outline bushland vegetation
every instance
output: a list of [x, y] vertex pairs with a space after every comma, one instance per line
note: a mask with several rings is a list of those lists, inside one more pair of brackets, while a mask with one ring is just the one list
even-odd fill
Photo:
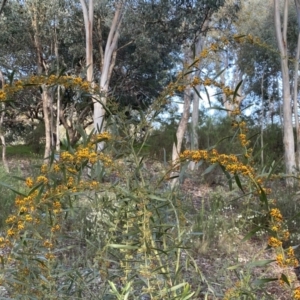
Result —
[[109, 1], [97, 3], [81, 0], [79, 5], [70, 1], [14, 1], [0, 3], [1, 48], [0, 63], [0, 134], [3, 166], [0, 173], [0, 297], [4, 299], [247, 299], [300, 299], [299, 232], [299, 160], [298, 84], [300, 3], [279, 2], [243, 1], [163, 1], [149, 2]]

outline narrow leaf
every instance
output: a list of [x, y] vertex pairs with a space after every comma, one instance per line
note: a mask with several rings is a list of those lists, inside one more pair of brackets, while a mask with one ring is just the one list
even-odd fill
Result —
[[236, 174], [235, 173], [234, 177], [237, 184], [240, 189], [243, 193], [244, 195], [245, 193], [242, 186], [238, 175]]

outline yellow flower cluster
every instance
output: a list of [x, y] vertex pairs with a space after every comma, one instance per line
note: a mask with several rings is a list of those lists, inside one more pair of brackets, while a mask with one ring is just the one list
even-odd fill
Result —
[[229, 173], [233, 174], [237, 174], [239, 173], [245, 176], [249, 176], [254, 177], [254, 169], [250, 166], [244, 164], [238, 160], [237, 156], [230, 154], [231, 155], [223, 154], [219, 154], [215, 148], [209, 151], [205, 150], [186, 150], [180, 155], [180, 159], [185, 160], [187, 159], [198, 162], [198, 161], [203, 160], [209, 163], [218, 163], [224, 167]]
[[271, 247], [278, 248], [276, 247], [281, 247], [282, 245], [282, 241], [281, 241], [278, 239], [274, 237], [269, 237], [268, 241], [268, 245]]
[[67, 76], [58, 76], [54, 75], [46, 76], [41, 75], [37, 76], [38, 75], [35, 75], [19, 80], [14, 81], [11, 85], [5, 84], [2, 90], [0, 90], [0, 101], [4, 101], [10, 97], [14, 94], [26, 88], [30, 88], [34, 85], [45, 85], [49, 86], [56, 85], [62, 85], [66, 88], [72, 88], [87, 92], [93, 89], [98, 89], [97, 85], [93, 84], [93, 86], [88, 82], [79, 77]]
[[[10, 226], [7, 232], [7, 237], [12, 237], [20, 233], [20, 232], [25, 229], [27, 223], [34, 224], [39, 224], [39, 217], [35, 214], [36, 206], [35, 200], [38, 194], [36, 189], [32, 194], [25, 197], [17, 196], [15, 200], [16, 214], [7, 216], [6, 223]], [[0, 246], [4, 246], [3, 242]]]
[[[275, 248], [275, 252], [277, 253], [276, 258], [276, 262], [280, 268], [298, 267], [299, 263], [295, 255], [293, 247], [290, 247], [285, 250], [282, 247], [282, 241], [287, 241], [290, 235], [288, 230], [283, 228], [283, 218], [281, 213], [278, 208], [272, 208], [269, 212], [271, 219], [270, 224], [270, 228], [273, 232], [273, 236], [269, 237], [268, 242], [268, 246]], [[293, 295], [294, 299], [300, 299], [300, 290], [296, 289]], [[281, 279], [280, 284], [285, 284]]]
[[[93, 165], [98, 161], [102, 161], [106, 166], [110, 166], [112, 163], [112, 159], [108, 156], [102, 153], [97, 153], [95, 149], [95, 144], [112, 138], [108, 132], [104, 132], [102, 133], [93, 135], [90, 141], [86, 147], [80, 145], [74, 153], [70, 153], [69, 151], [64, 151], [60, 154], [60, 158], [59, 162], [63, 164], [67, 169], [71, 173], [76, 174], [76, 166], [80, 166], [84, 162], [88, 162]], [[58, 169], [59, 167], [59, 165], [52, 167]]]
[[274, 208], [270, 210], [270, 214], [276, 222], [282, 222], [283, 220], [283, 218], [281, 213], [279, 209], [278, 208]]

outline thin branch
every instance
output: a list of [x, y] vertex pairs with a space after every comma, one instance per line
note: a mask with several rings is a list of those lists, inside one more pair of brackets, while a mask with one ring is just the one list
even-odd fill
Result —
[[0, 8], [0, 16], [2, 12], [7, 1], [8, 0], [3, 0], [2, 3], [2, 4]]

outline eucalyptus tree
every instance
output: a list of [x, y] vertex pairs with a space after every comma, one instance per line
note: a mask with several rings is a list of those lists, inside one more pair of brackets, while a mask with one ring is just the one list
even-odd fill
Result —
[[[244, 92], [246, 96], [244, 103], [249, 102], [253, 105], [256, 100], [260, 100], [260, 119], [262, 131], [263, 132], [264, 123], [269, 122], [273, 122], [274, 115], [278, 114], [281, 118], [281, 107], [283, 114], [282, 119], [283, 125], [285, 152], [285, 164], [287, 173], [292, 174], [295, 170], [296, 164], [294, 150], [293, 120], [295, 120], [296, 128], [298, 119], [297, 106], [297, 101], [294, 100], [294, 113], [295, 118], [292, 117], [292, 102], [291, 95], [292, 87], [294, 84], [294, 97], [298, 96], [295, 88], [297, 87], [296, 80], [291, 77], [294, 68], [294, 76], [297, 72], [294, 65], [297, 49], [297, 39], [298, 33], [297, 26], [295, 5], [289, 1], [283, 1], [283, 6], [281, 1], [276, 0], [272, 2], [268, 1], [264, 2], [254, 0], [250, 1], [244, 1], [240, 3], [240, 8], [233, 22], [231, 34], [235, 33], [239, 37], [247, 36], [246, 43], [241, 43], [236, 45], [235, 51], [237, 58], [236, 62], [244, 77]], [[266, 114], [271, 116], [270, 121], [265, 116]], [[283, 99], [281, 106], [281, 94]]]

